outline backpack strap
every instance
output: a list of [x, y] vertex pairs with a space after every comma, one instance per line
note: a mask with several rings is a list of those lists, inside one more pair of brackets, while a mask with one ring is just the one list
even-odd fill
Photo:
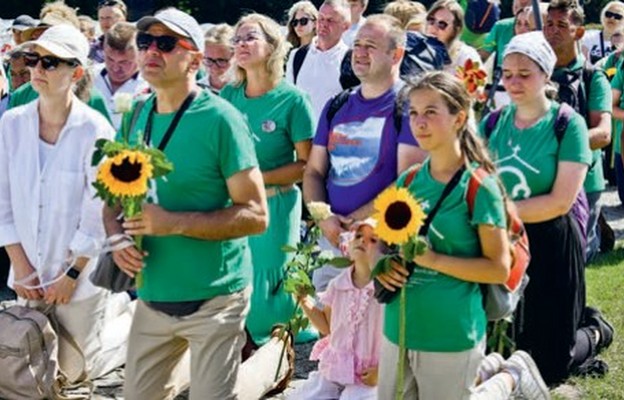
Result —
[[469, 215], [472, 218], [476, 196], [479, 189], [483, 180], [489, 176], [489, 174], [483, 167], [479, 167], [471, 172], [471, 176], [469, 180], [466, 195], [466, 199], [468, 207]]
[[575, 111], [569, 104], [565, 103], [561, 103], [557, 115], [554, 126], [555, 134], [559, 145], [562, 141], [570, 121]]
[[408, 169], [408, 172], [404, 181], [402, 185], [402, 187], [407, 188], [410, 186], [414, 179], [416, 175], [420, 170], [422, 168], [422, 164], [415, 164]]
[[489, 140], [498, 121], [504, 108], [504, 107], [495, 110], [488, 114], [486, 121], [485, 128], [485, 132], [484, 132], [486, 141], [487, 140]]
[[302, 46], [295, 51], [293, 62], [293, 81], [296, 86], [298, 76], [306, 56], [309, 50], [309, 44]]
[[[348, 100], [349, 96], [350, 96], [356, 88], [352, 87], [344, 90], [332, 98], [326, 114], [326, 119], [329, 126], [337, 113]], [[403, 116], [402, 109], [398, 101], [395, 101], [393, 108], [393, 115], [392, 115], [394, 127], [398, 136], [401, 131], [403, 123]]]
[[337, 113], [347, 101], [354, 89], [350, 88], [343, 91], [336, 95], [330, 100], [330, 104], [327, 111], [326, 116], [327, 122], [329, 126]]

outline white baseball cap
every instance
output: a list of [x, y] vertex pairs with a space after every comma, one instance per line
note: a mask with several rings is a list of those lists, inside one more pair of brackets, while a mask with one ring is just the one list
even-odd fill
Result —
[[35, 40], [26, 42], [20, 46], [20, 49], [30, 48], [34, 46], [39, 46], [45, 49], [57, 57], [68, 60], [73, 59], [77, 60], [81, 65], [86, 66], [88, 61], [89, 48], [89, 44], [85, 36], [76, 28], [70, 25], [64, 24], [48, 27], [39, 38]]
[[138, 21], [136, 26], [139, 31], [146, 31], [149, 27], [155, 23], [161, 23], [174, 32], [182, 36], [191, 40], [191, 41], [199, 51], [203, 51], [204, 43], [204, 35], [202, 30], [197, 21], [192, 16], [174, 8], [168, 8], [159, 12], [153, 16], [147, 16], [142, 18]]

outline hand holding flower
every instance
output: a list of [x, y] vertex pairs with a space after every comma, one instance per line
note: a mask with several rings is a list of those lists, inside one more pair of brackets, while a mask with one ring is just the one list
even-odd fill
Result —
[[125, 231], [124, 233], [132, 236], [141, 235], [162, 236], [175, 234], [175, 219], [174, 214], [167, 211], [158, 205], [147, 203], [143, 205], [143, 209], [140, 214], [126, 219], [122, 226]]

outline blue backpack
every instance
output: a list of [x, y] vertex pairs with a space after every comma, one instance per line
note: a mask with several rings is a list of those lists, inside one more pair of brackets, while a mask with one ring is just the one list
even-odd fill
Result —
[[499, 19], [500, 17], [500, 7], [498, 3], [487, 0], [466, 0], [466, 5], [464, 21], [467, 28], [472, 32], [481, 34], [482, 33], [488, 33]]

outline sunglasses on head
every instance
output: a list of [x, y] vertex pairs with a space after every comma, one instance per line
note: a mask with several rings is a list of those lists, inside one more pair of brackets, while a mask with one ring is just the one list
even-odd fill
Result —
[[428, 17], [426, 20], [428, 25], [434, 25], [439, 29], [443, 31], [447, 29], [449, 25], [449, 23], [443, 20], [438, 20], [432, 17]]
[[98, 9], [104, 7], [121, 5], [122, 3], [118, 0], [100, 0], [98, 3], [97, 7]]
[[609, 11], [606, 11], [605, 13], [605, 17], [607, 18], [611, 18], [620, 21], [618, 20], [622, 20], [623, 16], [622, 14], [617, 13]]
[[293, 27], [297, 27], [298, 25], [305, 26], [311, 21], [312, 21], [312, 19], [307, 17], [303, 17], [299, 19], [293, 19], [291, 22], [291, 26]]
[[229, 65], [230, 59], [220, 58], [216, 58], [204, 57], [203, 59], [205, 64], [208, 66], [212, 66], [215, 65], [220, 68], [223, 68]]
[[50, 55], [42, 56], [36, 53], [22, 53], [25, 65], [30, 68], [35, 68], [41, 60], [41, 65], [44, 70], [49, 71], [55, 70], [61, 62], [71, 67], [75, 67], [79, 65], [78, 61], [74, 60], [69, 60]]
[[137, 48], [141, 51], [147, 51], [155, 41], [158, 50], [165, 53], [172, 52], [178, 43], [183, 48], [187, 50], [195, 50], [194, 46], [186, 40], [173, 36], [164, 35], [160, 36], [154, 36], [144, 32], [139, 32], [136, 37]]

